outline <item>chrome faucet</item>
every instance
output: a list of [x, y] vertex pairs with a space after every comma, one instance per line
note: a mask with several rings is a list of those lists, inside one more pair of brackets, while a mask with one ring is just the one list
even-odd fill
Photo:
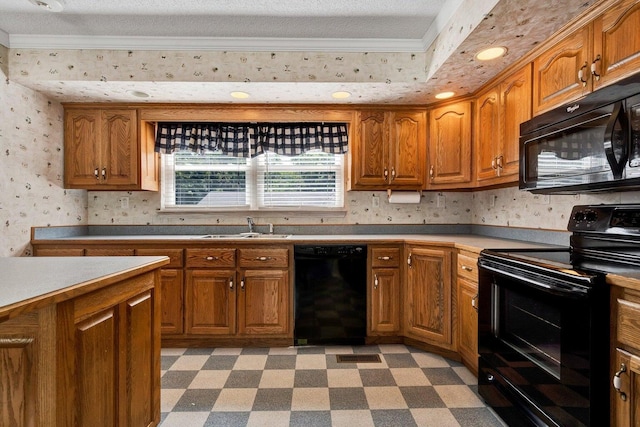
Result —
[[249, 233], [253, 233], [254, 231], [254, 222], [252, 217], [247, 217], [247, 221], [249, 229]]

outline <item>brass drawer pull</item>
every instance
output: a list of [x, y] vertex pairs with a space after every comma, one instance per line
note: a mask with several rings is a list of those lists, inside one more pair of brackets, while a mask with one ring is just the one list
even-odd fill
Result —
[[392, 257], [388, 256], [378, 256], [377, 259], [380, 260], [384, 261], [388, 261], [392, 259]]
[[272, 257], [264, 256], [259, 256], [255, 258], [255, 260], [260, 261], [268, 261], [273, 259]]
[[465, 265], [463, 265], [462, 264], [461, 269], [466, 271], [471, 272], [473, 271], [473, 268]]
[[215, 256], [207, 256], [204, 258], [208, 261], [220, 260], [219, 259], [219, 257]]

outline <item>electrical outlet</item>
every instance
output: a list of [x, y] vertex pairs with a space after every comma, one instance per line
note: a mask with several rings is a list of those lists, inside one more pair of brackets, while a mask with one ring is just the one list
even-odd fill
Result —
[[495, 195], [491, 195], [489, 199], [489, 206], [491, 207], [495, 207], [496, 199], [497, 201], [497, 196]]
[[120, 200], [120, 208], [124, 210], [129, 209], [129, 198], [127, 197], [121, 197]]
[[374, 195], [372, 198], [372, 207], [377, 208], [379, 207], [379, 197], [378, 197]]
[[439, 208], [444, 208], [445, 206], [445, 196], [441, 194], [440, 194], [436, 196], [436, 206]]

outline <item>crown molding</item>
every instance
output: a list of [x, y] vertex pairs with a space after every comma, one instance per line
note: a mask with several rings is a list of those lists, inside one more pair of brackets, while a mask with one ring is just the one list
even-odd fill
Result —
[[[302, 38], [229, 38], [189, 37], [135, 37], [113, 36], [79, 36], [57, 35], [32, 35], [10, 34], [8, 47], [15, 49], [94, 49], [117, 50], [186, 50], [209, 51], [321, 51], [344, 52], [424, 52], [423, 39], [336, 39]], [[3, 35], [0, 34], [0, 43]]]

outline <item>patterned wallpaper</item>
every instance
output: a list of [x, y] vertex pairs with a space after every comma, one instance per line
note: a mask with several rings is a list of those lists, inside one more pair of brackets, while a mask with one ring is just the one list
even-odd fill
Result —
[[63, 127], [62, 122], [63, 110], [61, 104], [49, 100], [39, 93], [8, 80], [5, 73], [6, 67], [7, 49], [0, 45], [0, 148], [0, 179], [3, 184], [0, 194], [0, 225], [2, 229], [1, 235], [0, 256], [21, 256], [30, 254], [30, 232], [32, 226], [57, 225], [75, 225], [87, 223], [87, 192], [83, 190], [66, 190], [62, 188], [63, 160]]

